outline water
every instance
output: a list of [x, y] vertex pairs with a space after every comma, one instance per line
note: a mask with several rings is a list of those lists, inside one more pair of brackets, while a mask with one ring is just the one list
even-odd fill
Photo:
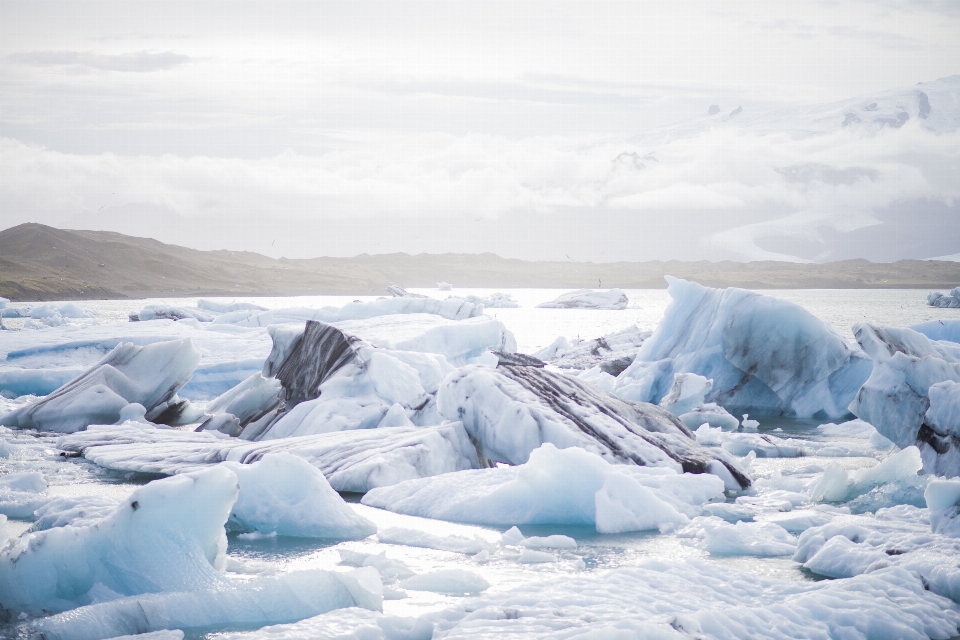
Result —
[[[588, 527], [530, 526], [520, 528], [526, 536], [561, 534], [575, 538], [579, 545], [576, 550], [557, 552], [558, 562], [530, 565], [499, 557], [485, 564], [457, 553], [378, 543], [375, 538], [350, 542], [272, 538], [249, 540], [230, 535], [228, 553], [232, 561], [230, 577], [240, 580], [250, 579], [256, 572], [269, 567], [281, 572], [310, 568], [340, 569], [340, 549], [373, 554], [386, 552], [388, 557], [405, 562], [416, 574], [457, 567], [481, 574], [491, 585], [486, 594], [493, 594], [538, 581], [560, 581], [573, 574], [601, 572], [652, 557], [674, 560], [695, 558], [779, 581], [794, 582], [818, 579], [788, 558], [712, 557], [691, 540], [668, 531], [601, 536]], [[521, 350], [529, 353], [549, 344], [558, 336], [592, 338], [635, 324], [645, 330], [655, 330], [670, 300], [666, 290], [629, 290], [630, 307], [623, 311], [598, 311], [535, 309], [536, 304], [556, 298], [563, 291], [540, 289], [506, 289], [522, 306], [515, 309], [489, 309], [486, 313], [498, 317], [516, 336]], [[859, 321], [902, 327], [929, 320], [960, 317], [960, 310], [927, 308], [924, 290], [786, 290], [765, 292], [797, 303], [851, 339], [850, 326]], [[51, 495], [94, 495], [121, 497], [149, 478], [106, 471], [86, 461], [57, 457], [55, 437], [7, 433], [6, 437], [26, 444], [19, 456], [0, 461], [2, 472], [37, 468], [49, 478]], [[781, 474], [808, 483], [832, 463], [848, 470], [873, 465], [882, 455], [879, 451], [873, 457], [821, 458], [816, 457], [757, 459], [751, 469], [756, 480]], [[495, 544], [502, 529], [441, 522], [395, 514], [354, 503], [353, 507], [383, 528], [396, 527], [425, 530], [436, 535], [478, 536]], [[406, 598], [384, 602], [385, 614], [413, 616], [463, 603], [465, 598], [408, 590]], [[82, 302], [82, 306], [98, 311], [98, 322], [126, 322], [128, 314], [154, 302], [194, 307], [197, 298]], [[238, 298], [229, 300], [254, 302], [268, 308], [340, 306], [355, 299], [368, 300], [374, 297], [315, 296], [290, 298]], [[819, 441], [827, 439], [816, 430], [817, 422], [782, 419], [761, 419], [760, 432], [782, 429], [774, 435]], [[11, 520], [7, 527], [7, 536], [17, 536], [29, 527], [30, 522]], [[470, 289], [453, 292], [483, 296], [498, 290]], [[449, 294], [427, 289], [412, 291], [440, 298]], [[14, 406], [17, 401], [1, 400], [0, 410]], [[22, 632], [8, 625], [3, 632], [9, 636]], [[771, 490], [760, 488], [751, 491], [761, 497]]]
[[[499, 318], [516, 336], [520, 350], [529, 353], [548, 345], [558, 336], [591, 339], [635, 324], [643, 330], [655, 330], [671, 299], [666, 289], [630, 289], [625, 291], [630, 301], [629, 307], [624, 311], [536, 309], [536, 305], [553, 299], [567, 290], [553, 289], [458, 289], [452, 292], [441, 292], [435, 289], [410, 289], [411, 292], [442, 299], [450, 295], [466, 295], [487, 296], [496, 292], [509, 293], [521, 306], [514, 309], [488, 309], [487, 314]], [[851, 327], [856, 323], [863, 322], [886, 326], [903, 327], [935, 319], [960, 318], [960, 310], [932, 308], [926, 305], [926, 291], [905, 289], [863, 290], [824, 289], [820, 290], [765, 290], [761, 292], [794, 302], [828, 323], [843, 336], [852, 341]], [[130, 313], [136, 312], [149, 304], [168, 304], [195, 308], [198, 298], [153, 298], [141, 300], [94, 300], [77, 303], [98, 313], [98, 322], [126, 322]], [[267, 308], [342, 306], [354, 300], [371, 301], [378, 296], [301, 296], [297, 297], [247, 297], [210, 299], [228, 302], [251, 302]], [[24, 320], [8, 319], [4, 322], [14, 328], [22, 327]]]

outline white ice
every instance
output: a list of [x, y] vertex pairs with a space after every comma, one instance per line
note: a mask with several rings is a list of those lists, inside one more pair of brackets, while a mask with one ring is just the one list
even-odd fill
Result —
[[519, 466], [466, 471], [406, 482], [368, 492], [362, 503], [402, 513], [458, 522], [511, 526], [521, 524], [586, 524], [603, 533], [665, 529], [688, 521], [683, 513], [723, 494], [723, 482], [711, 475], [678, 474], [669, 470], [609, 464], [598, 456], [578, 448], [558, 449], [548, 443], [533, 451], [528, 462]]
[[627, 308], [628, 298], [621, 289], [610, 289], [597, 291], [588, 289], [582, 289], [568, 292], [558, 296], [555, 300], [539, 304], [537, 308], [566, 309], [595, 309], [622, 310]]

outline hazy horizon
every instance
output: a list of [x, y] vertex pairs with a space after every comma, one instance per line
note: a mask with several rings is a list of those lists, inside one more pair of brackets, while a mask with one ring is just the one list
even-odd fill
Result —
[[0, 147], [2, 228], [33, 221], [66, 228], [111, 230], [201, 249], [247, 250], [287, 258], [393, 253], [488, 253], [530, 260], [625, 261], [710, 259], [823, 261], [862, 257], [875, 261], [960, 255], [960, 13], [950, 1], [772, 4], [756, 2], [610, 3], [282, 3], [260, 4], [91, 2], [0, 4]]

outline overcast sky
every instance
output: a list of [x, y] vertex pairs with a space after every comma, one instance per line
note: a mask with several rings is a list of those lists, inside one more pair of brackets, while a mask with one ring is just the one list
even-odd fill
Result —
[[[934, 113], [925, 117], [915, 86], [960, 73], [960, 2], [874, 0], [870, 2], [394, 2], [2, 2], [0, 9], [0, 228], [24, 222], [119, 230], [200, 248], [251, 249], [275, 256], [351, 255], [355, 253], [492, 251], [511, 258], [589, 260], [932, 257], [960, 252], [960, 231], [930, 239], [928, 231], [958, 219], [960, 81], [923, 86]], [[911, 119], [895, 126], [873, 125], [872, 100]], [[894, 222], [921, 216], [928, 228], [906, 240]], [[841, 126], [851, 109], [860, 115], [852, 126]]]

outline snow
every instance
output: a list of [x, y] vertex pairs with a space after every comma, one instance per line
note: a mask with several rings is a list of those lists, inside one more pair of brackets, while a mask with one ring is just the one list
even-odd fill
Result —
[[67, 432], [82, 430], [92, 423], [109, 424], [119, 420], [121, 411], [129, 405], [135, 403], [143, 406], [154, 419], [162, 418], [169, 407], [172, 420], [179, 417], [177, 391], [185, 385], [200, 360], [200, 354], [188, 339], [150, 344], [142, 347], [129, 343], [119, 345], [96, 365], [50, 395], [32, 404], [0, 417], [0, 424], [22, 428]]
[[848, 411], [847, 407], [871, 370], [870, 360], [854, 349], [828, 325], [799, 306], [787, 301], [741, 289], [714, 289], [667, 276], [672, 301], [656, 331], [641, 346], [634, 363], [619, 375], [615, 389], [618, 395], [634, 401], [658, 402], [670, 391], [676, 373], [694, 373], [713, 380], [713, 386], [706, 399], [734, 413], [747, 412], [761, 415], [786, 415], [800, 417], [844, 417]]
[[597, 290], [582, 289], [568, 292], [561, 295], [552, 301], [539, 304], [537, 308], [564, 309], [595, 309], [622, 310], [627, 308], [628, 298], [621, 289]]
[[523, 524], [570, 524], [593, 525], [601, 534], [667, 528], [688, 521], [683, 512], [723, 494], [723, 483], [710, 475], [678, 474], [667, 470], [609, 464], [599, 456], [578, 448], [558, 449], [548, 443], [530, 453], [528, 462], [519, 466], [465, 471], [405, 482], [367, 492], [362, 503], [401, 513], [458, 522], [508, 526]]
[[239, 496], [231, 512], [228, 528], [234, 531], [263, 533], [295, 537], [349, 539], [362, 538], [376, 533], [376, 525], [353, 511], [331, 487], [321, 472], [302, 458], [285, 452], [265, 454], [259, 461], [245, 465], [234, 462], [221, 463], [236, 474], [239, 484]]
[[532, 451], [545, 442], [561, 448], [580, 447], [614, 462], [718, 474], [730, 488], [739, 489], [749, 484], [749, 480], [734, 460], [721, 451], [712, 451], [699, 446], [688, 430], [671, 414], [656, 406], [625, 402], [597, 388], [573, 378], [535, 367], [502, 365], [494, 369], [479, 365], [462, 367], [444, 379], [437, 394], [438, 411], [446, 418], [460, 420], [485, 459], [512, 464], [525, 463]]

